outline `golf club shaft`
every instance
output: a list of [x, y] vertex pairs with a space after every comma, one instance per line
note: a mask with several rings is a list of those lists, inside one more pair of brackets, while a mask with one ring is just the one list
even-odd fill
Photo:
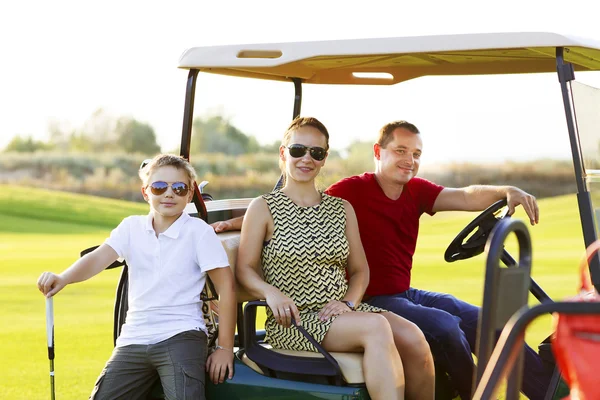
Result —
[[47, 337], [48, 357], [50, 364], [50, 376], [51, 396], [51, 400], [55, 400], [55, 392], [54, 369], [54, 356], [55, 358], [54, 349], [54, 321], [53, 302], [53, 298], [46, 298], [46, 333]]
[[54, 360], [52, 359], [48, 362], [50, 362], [50, 378], [51, 396], [51, 400], [55, 400], [55, 390], [54, 371]]

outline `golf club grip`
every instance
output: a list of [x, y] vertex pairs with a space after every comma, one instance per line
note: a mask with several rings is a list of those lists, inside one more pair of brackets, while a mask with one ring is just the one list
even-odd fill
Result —
[[54, 321], [53, 302], [53, 298], [46, 298], [46, 329], [48, 352], [48, 358], [53, 361], [54, 358]]

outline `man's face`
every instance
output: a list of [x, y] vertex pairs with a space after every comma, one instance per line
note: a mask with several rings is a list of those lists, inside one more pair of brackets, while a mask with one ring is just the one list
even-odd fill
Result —
[[416, 176], [419, 168], [423, 144], [420, 135], [403, 128], [396, 128], [392, 134], [392, 140], [383, 148], [378, 144], [374, 144], [374, 150], [376, 161], [376, 171], [384, 180], [393, 182], [402, 185], [406, 184], [409, 180]]

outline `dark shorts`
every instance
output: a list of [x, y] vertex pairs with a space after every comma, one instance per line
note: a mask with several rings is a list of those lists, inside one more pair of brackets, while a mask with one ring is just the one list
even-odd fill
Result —
[[161, 342], [150, 345], [132, 345], [115, 348], [105, 367], [98, 378], [90, 398], [92, 400], [145, 399], [159, 378], [166, 400], [205, 399], [204, 387], [205, 383], [205, 366], [207, 355], [207, 338], [205, 332], [192, 330], [183, 332]]

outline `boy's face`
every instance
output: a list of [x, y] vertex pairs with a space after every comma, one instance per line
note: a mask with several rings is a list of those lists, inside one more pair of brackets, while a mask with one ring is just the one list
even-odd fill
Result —
[[[189, 177], [184, 170], [180, 170], [173, 166], [163, 166], [155, 170], [149, 178], [147, 186], [142, 188], [142, 193], [144, 198], [149, 204], [151, 209], [154, 213], [166, 218], [176, 218], [180, 216], [186, 206], [191, 200], [193, 196], [193, 191], [190, 185]], [[186, 196], [177, 195], [173, 190], [172, 185], [180, 182], [185, 183], [188, 188]], [[150, 186], [156, 182], [164, 182], [168, 184], [165, 192], [161, 194], [154, 194]]]

